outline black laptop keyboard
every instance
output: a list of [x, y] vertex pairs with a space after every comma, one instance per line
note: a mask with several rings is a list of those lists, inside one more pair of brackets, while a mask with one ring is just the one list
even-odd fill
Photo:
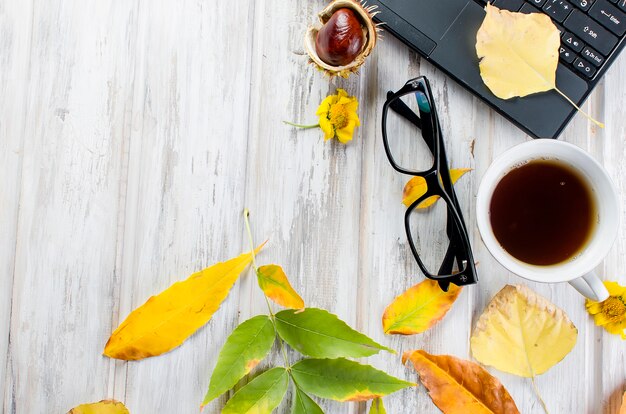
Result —
[[[501, 9], [525, 13], [543, 13], [550, 16], [561, 32], [560, 61], [567, 66], [571, 67], [583, 78], [592, 79], [602, 69], [612, 52], [626, 32], [626, 0], [496, 0], [492, 3]], [[477, 0], [480, 4], [486, 4], [485, 0]]]

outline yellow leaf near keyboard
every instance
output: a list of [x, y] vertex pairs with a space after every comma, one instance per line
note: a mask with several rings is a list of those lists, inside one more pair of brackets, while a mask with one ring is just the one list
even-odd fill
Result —
[[104, 355], [113, 358], [124, 360], [137, 360], [159, 355], [178, 347], [190, 336], [209, 321], [227, 295], [241, 273], [252, 260], [251, 253], [245, 253], [233, 259], [216, 264], [192, 275], [184, 281], [175, 283], [157, 296], [153, 296], [144, 304], [132, 312], [120, 326], [114, 331], [106, 345]]
[[485, 84], [494, 95], [502, 99], [509, 99], [515, 97], [522, 97], [535, 93], [554, 90], [589, 119], [601, 127], [605, 126], [584, 112], [570, 99], [556, 87], [556, 71], [559, 57], [560, 33], [549, 17], [542, 13], [532, 13], [528, 14], [501, 10], [488, 3], [484, 20], [476, 35], [476, 50], [479, 60], [480, 74]]

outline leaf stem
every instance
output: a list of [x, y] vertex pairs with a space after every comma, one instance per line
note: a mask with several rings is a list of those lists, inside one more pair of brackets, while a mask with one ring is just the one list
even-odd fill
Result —
[[291, 126], [303, 129], [311, 129], [320, 127], [320, 124], [308, 125], [303, 125], [290, 122], [286, 121], [283, 121], [283, 123]]
[[554, 87], [554, 90], [558, 93], [564, 98], [576, 109], [581, 113], [589, 120], [601, 128], [605, 127], [604, 123], [597, 121], [584, 111], [578, 106], [566, 95], [561, 91], [558, 88]]
[[250, 245], [251, 245], [251, 249], [252, 261], [253, 267], [256, 273], [258, 273], [258, 267], [256, 261], [255, 248], [251, 231], [249, 220], [249, 211], [246, 207], [243, 213]]
[[[281, 351], [285, 364], [285, 369], [290, 372], [291, 365], [287, 354], [285, 348], [284, 341], [278, 336], [276, 327], [275, 316], [271, 305], [265, 293], [263, 296], [265, 300], [276, 335], [279, 343], [279, 347]], [[252, 264], [258, 278], [259, 269], [257, 265], [256, 260], [254, 249], [254, 243], [250, 225], [249, 220], [249, 211], [246, 207], [243, 213], [250, 245], [251, 245]]]
[[540, 402], [546, 414], [550, 414], [549, 413], [547, 406], [540, 393], [535, 381], [535, 376], [532, 376], [531, 379], [532, 384], [534, 389], [534, 391]]

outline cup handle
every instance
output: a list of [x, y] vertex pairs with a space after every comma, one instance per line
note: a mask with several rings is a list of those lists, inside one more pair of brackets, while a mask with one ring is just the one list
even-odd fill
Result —
[[609, 297], [609, 293], [604, 285], [597, 275], [593, 271], [585, 275], [570, 281], [569, 282], [579, 293], [593, 301], [601, 302], [605, 300]]

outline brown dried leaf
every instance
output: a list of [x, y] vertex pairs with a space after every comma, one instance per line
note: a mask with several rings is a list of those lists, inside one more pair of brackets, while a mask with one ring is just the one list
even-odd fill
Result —
[[419, 374], [421, 382], [427, 389], [432, 400], [444, 414], [520, 414], [511, 396], [498, 379], [494, 377], [478, 364], [446, 355], [431, 355], [422, 350], [407, 351], [403, 357], [403, 363], [410, 359]]

